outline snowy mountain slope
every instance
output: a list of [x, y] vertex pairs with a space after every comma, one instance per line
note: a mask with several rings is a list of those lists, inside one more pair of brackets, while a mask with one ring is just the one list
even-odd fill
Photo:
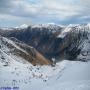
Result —
[[69, 32], [73, 29], [71, 29], [71, 25], [69, 25], [63, 30], [62, 31], [57, 37], [58, 38], [64, 38], [68, 32]]
[[[19, 63], [18, 64], [14, 62], [14, 66], [10, 65], [12, 66], [5, 67], [0, 65], [0, 74], [1, 72], [0, 79], [0, 86], [9, 87], [13, 88], [14, 87], [18, 87], [19, 89], [20, 90], [41, 90], [39, 89], [44, 90], [57, 90], [55, 89], [60, 90], [89, 90], [90, 88], [90, 75], [89, 70], [90, 66], [90, 62], [86, 62], [85, 64], [85, 62], [73, 61], [72, 62], [70, 61], [64, 60], [66, 61], [63, 61], [59, 63], [57, 63], [55, 67], [47, 66], [33, 66], [29, 64], [25, 64]], [[10, 78], [7, 77], [12, 77]]]
[[7, 60], [8, 61], [13, 59], [17, 61], [22, 62], [24, 61], [25, 63], [27, 61], [35, 65], [36, 64], [43, 64], [41, 65], [45, 64], [49, 64], [49, 61], [37, 51], [32, 47], [29, 46], [23, 43], [17, 42], [16, 44], [16, 42], [1, 36], [0, 37], [0, 51], [1, 55], [0, 53], [1, 57], [0, 59], [3, 61]]
[[[66, 69], [64, 69], [60, 75], [57, 76], [59, 76], [57, 80], [56, 77], [53, 81], [52, 80], [53, 84], [52, 86], [53, 86], [52, 90], [56, 90], [54, 89], [57, 88], [57, 90], [89, 90], [90, 88], [90, 73], [88, 72], [90, 72], [88, 68], [90, 67], [90, 62], [85, 63], [83, 62], [77, 62], [73, 61], [75, 62], [69, 62], [68, 67], [67, 65]], [[51, 89], [52, 88], [48, 86], [47, 88], [45, 89], [49, 88], [47, 89]]]
[[22, 25], [21, 25], [18, 27], [16, 28], [20, 28], [23, 29], [28, 27], [28, 25], [24, 24]]
[[4, 65], [8, 65], [13, 64], [14, 61], [16, 60], [16, 61], [24, 63], [22, 62], [26, 62], [22, 57], [18, 57], [10, 52], [13, 52], [11, 51], [15, 49], [13, 48], [10, 49], [10, 45], [12, 45], [16, 48], [23, 51], [24, 53], [24, 51], [17, 46], [11, 41], [5, 38], [0, 36], [0, 62]]

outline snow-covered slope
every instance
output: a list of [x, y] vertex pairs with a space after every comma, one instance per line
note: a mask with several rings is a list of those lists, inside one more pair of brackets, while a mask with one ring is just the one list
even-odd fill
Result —
[[72, 29], [70, 24], [69, 26], [68, 26], [63, 30], [62, 31], [57, 37], [58, 38], [63, 38], [67, 35], [65, 34], [69, 34], [67, 33], [70, 32]]
[[[26, 64], [18, 63], [14, 62], [14, 67], [13, 65], [5, 67], [1, 65], [0, 66], [0, 86], [3, 87], [12, 87], [10, 88], [16, 87], [20, 89], [18, 90], [41, 90], [39, 89], [44, 90], [57, 90], [55, 89], [60, 90], [89, 90], [90, 88], [90, 75], [89, 70], [90, 66], [90, 62], [88, 62], [84, 63], [86, 62], [72, 61], [73, 62], [65, 60], [64, 61], [57, 63], [55, 67], [47, 66], [33, 66], [30, 64]], [[10, 77], [12, 78], [9, 78]]]
[[13, 55], [16, 53], [12, 51], [16, 50], [15, 49], [19, 50], [25, 53], [27, 52], [25, 51], [19, 47], [12, 41], [4, 37], [1, 37], [0, 35], [0, 63], [4, 65], [10, 65], [14, 63], [15, 62], [20, 62], [24, 63], [25, 62], [26, 64], [27, 61], [21, 57], [20, 57], [16, 55]]
[[20, 41], [16, 42], [18, 41], [13, 41], [7, 38], [0, 36], [0, 62], [6, 62], [4, 63], [8, 64], [15, 61], [26, 63], [27, 61], [33, 64], [34, 65], [39, 64], [43, 64], [41, 65], [45, 64], [49, 64], [49, 60], [47, 59], [36, 50], [34, 48], [23, 43], [18, 42]]
[[18, 29], [24, 29], [28, 27], [28, 25], [27, 24], [23, 24], [17, 27], [14, 28]]

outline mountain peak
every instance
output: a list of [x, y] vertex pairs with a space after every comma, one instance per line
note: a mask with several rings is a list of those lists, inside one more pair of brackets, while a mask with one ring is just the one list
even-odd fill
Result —
[[27, 24], [23, 24], [14, 28], [23, 28], [21, 29], [26, 28], [29, 26]]

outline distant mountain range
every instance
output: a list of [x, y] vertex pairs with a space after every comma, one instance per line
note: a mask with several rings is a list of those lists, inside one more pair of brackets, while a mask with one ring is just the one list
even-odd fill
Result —
[[[3, 59], [4, 59], [7, 55], [8, 59], [12, 58], [12, 57], [16, 59], [16, 60], [20, 60], [18, 58], [22, 58], [23, 59], [19, 61], [28, 61], [34, 65], [41, 64], [39, 65], [44, 65], [44, 64], [48, 65], [53, 63], [52, 57], [53, 58], [57, 60], [55, 61], [60, 61], [64, 59], [73, 60], [85, 61], [89, 60], [90, 48], [90, 24], [82, 24], [72, 25], [64, 26], [52, 24], [48, 24], [30, 25], [28, 26], [24, 24], [25, 25], [19, 26], [21, 27], [9, 28], [0, 28], [0, 53], [1, 53], [0, 57]], [[5, 54], [6, 56], [4, 56]]]

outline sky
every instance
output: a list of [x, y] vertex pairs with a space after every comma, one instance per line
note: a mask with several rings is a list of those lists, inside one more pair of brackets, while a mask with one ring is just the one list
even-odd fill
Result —
[[89, 23], [90, 21], [90, 0], [0, 0], [0, 27], [9, 27], [18, 26], [23, 24], [27, 24], [29, 25], [33, 23], [34, 24], [48, 23], [65, 24], [72, 24], [85, 23]]

